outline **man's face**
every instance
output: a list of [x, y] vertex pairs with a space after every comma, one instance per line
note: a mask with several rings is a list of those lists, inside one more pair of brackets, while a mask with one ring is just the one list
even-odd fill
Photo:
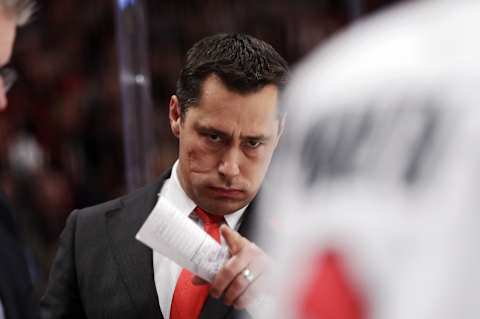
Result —
[[204, 82], [200, 101], [194, 106], [190, 107], [181, 120], [180, 107], [176, 96], [172, 96], [170, 103], [170, 122], [172, 131], [179, 139], [179, 166], [178, 175], [181, 183], [188, 196], [198, 205], [212, 214], [223, 215], [231, 213], [248, 204], [255, 196], [267, 171], [273, 152], [277, 145], [281, 132], [281, 125], [277, 111], [278, 89], [273, 85], [267, 85], [257, 92], [243, 95], [228, 90], [217, 76], [211, 75]]
[[[0, 6], [0, 68], [7, 64], [10, 59], [11, 54], [14, 40], [15, 36], [16, 24], [14, 19], [7, 15]], [[5, 89], [2, 77], [0, 75], [0, 111], [6, 108], [7, 102]]]

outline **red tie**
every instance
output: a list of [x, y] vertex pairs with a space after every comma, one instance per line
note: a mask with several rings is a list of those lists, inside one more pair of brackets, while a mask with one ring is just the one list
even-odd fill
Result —
[[[177, 281], [173, 297], [170, 314], [170, 319], [194, 319], [198, 318], [208, 295], [209, 287], [207, 284], [203, 285], [193, 285], [192, 282], [193, 275], [190, 271], [183, 269]], [[223, 216], [218, 216], [207, 213], [202, 209], [197, 206], [194, 211], [203, 223], [205, 231], [218, 242], [220, 242], [220, 233], [219, 228], [224, 220]]]

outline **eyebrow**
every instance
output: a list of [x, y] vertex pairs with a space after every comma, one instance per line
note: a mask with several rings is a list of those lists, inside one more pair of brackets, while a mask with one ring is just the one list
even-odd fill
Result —
[[198, 132], [205, 134], [215, 134], [224, 137], [228, 137], [229, 135], [227, 133], [212, 127], [207, 126], [203, 126], [199, 124], [195, 124], [194, 127]]
[[[205, 134], [213, 134], [211, 133], [218, 135], [223, 138], [229, 138], [230, 134], [213, 127], [207, 126], [203, 126], [199, 124], [195, 124], [194, 127], [198, 132]], [[271, 139], [271, 137], [270, 136], [266, 136], [263, 134], [259, 134], [257, 135], [242, 135], [240, 136], [241, 140], [252, 140], [267, 141]]]

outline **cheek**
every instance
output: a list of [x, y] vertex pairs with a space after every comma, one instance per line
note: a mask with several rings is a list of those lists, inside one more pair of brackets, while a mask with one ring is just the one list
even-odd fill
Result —
[[207, 149], [200, 141], [196, 143], [191, 145], [188, 149], [185, 155], [189, 164], [190, 170], [195, 173], [205, 173], [210, 171], [216, 168], [217, 158], [218, 157], [217, 153]]
[[247, 164], [248, 165], [244, 165], [244, 169], [245, 175], [249, 177], [249, 180], [253, 182], [256, 186], [262, 182], [265, 175], [268, 169], [271, 159], [273, 153], [269, 150], [265, 150], [265, 152], [261, 152], [254, 157], [251, 157]]

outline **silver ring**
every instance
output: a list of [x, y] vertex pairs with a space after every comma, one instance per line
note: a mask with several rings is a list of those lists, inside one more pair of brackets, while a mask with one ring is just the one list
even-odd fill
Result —
[[255, 277], [254, 276], [253, 272], [251, 271], [249, 270], [251, 269], [245, 268], [242, 273], [243, 277], [250, 283], [252, 283], [253, 282]]

